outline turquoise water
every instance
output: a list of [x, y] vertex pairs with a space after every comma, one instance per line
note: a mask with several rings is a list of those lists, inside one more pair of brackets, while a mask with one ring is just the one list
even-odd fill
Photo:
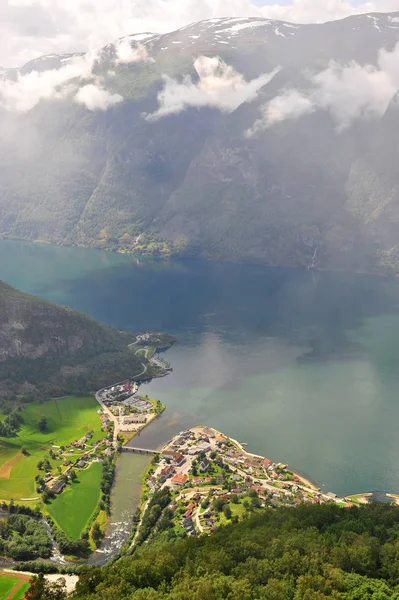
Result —
[[158, 445], [185, 426], [200, 423], [213, 425], [231, 436], [248, 443], [249, 450], [289, 464], [312, 478], [327, 489], [342, 494], [372, 490], [399, 492], [399, 435], [399, 281], [394, 279], [191, 261], [160, 262], [78, 248], [60, 248], [0, 240], [0, 278], [21, 289], [80, 310], [110, 325], [129, 330], [165, 330], [175, 334], [179, 341], [166, 355], [173, 368], [172, 374], [145, 387], [143, 391], [164, 401], [168, 408], [163, 417], [140, 435], [140, 443]]

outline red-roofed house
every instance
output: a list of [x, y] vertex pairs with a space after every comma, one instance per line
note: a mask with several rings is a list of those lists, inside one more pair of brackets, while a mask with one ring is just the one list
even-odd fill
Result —
[[178, 473], [174, 475], [171, 481], [173, 485], [184, 485], [186, 482], [189, 476]]

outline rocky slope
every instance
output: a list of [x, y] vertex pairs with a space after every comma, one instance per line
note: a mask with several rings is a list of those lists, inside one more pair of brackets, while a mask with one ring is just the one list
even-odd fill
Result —
[[[397, 218], [398, 158], [395, 152], [397, 115], [394, 100], [385, 116], [360, 103], [358, 117], [343, 124], [357, 88], [366, 99], [371, 90], [355, 83], [339, 112], [330, 96], [344, 78], [343, 72], [333, 79], [334, 89], [325, 79], [339, 67], [349, 67], [349, 83], [360, 73], [381, 77], [381, 50], [391, 54], [399, 40], [399, 13], [356, 16], [326, 24], [302, 25], [259, 19], [217, 19], [197, 23], [166, 35], [136, 34], [105, 47], [79, 78], [71, 68], [69, 80], [88, 93], [87, 84], [93, 81], [109, 94], [106, 109], [103, 96], [82, 101], [65, 89], [65, 80], [31, 107], [16, 111], [9, 105], [0, 112], [0, 234], [5, 236], [160, 255], [180, 254], [282, 265], [399, 273]], [[320, 88], [314, 106], [296, 118], [277, 119], [271, 127], [262, 126], [267, 103], [293, 90], [304, 103], [315, 94], [315, 80]], [[26, 77], [47, 78], [88, 57], [80, 55], [48, 56], [32, 61], [19, 70], [6, 73], [8, 84]], [[280, 69], [270, 81], [257, 79]], [[147, 117], [162, 108], [157, 119]]]
[[96, 389], [107, 383], [141, 372], [143, 368], [141, 363], [127, 347], [133, 337], [100, 324], [85, 316], [70, 309], [58, 306], [20, 292], [0, 281], [0, 395], [8, 395], [18, 393], [35, 395], [66, 392], [80, 392]]

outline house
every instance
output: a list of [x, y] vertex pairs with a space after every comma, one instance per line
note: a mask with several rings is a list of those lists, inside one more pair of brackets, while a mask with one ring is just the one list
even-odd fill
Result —
[[199, 486], [203, 484], [204, 483], [203, 478], [197, 477], [193, 477], [192, 481], [193, 483], [193, 485]]
[[215, 434], [214, 430], [208, 427], [204, 427], [202, 431], [204, 432], [202, 433], [210, 438], [215, 438]]
[[270, 467], [272, 464], [271, 460], [267, 458], [264, 458], [263, 461], [263, 465], [266, 469]]
[[174, 465], [168, 465], [162, 470], [159, 477], [159, 481], [162, 483], [165, 481], [174, 474], [175, 470], [173, 466]]
[[199, 471], [203, 473], [203, 472], [207, 471], [210, 465], [209, 460], [205, 457], [200, 463], [199, 467]]
[[182, 521], [182, 524], [185, 529], [193, 529], [194, 527], [192, 519], [189, 517], [184, 517]]
[[174, 475], [171, 481], [173, 485], [184, 485], [188, 479], [188, 477], [189, 476], [178, 473]]
[[148, 418], [144, 415], [138, 414], [132, 413], [134, 414], [127, 415], [122, 418], [122, 422], [121, 425], [138, 424], [145, 424]]
[[57, 480], [55, 481], [54, 481], [51, 487], [52, 491], [57, 494], [61, 493], [65, 486], [65, 482], [61, 480]]
[[45, 482], [46, 482], [50, 481], [53, 477], [52, 473], [50, 472], [49, 472], [45, 474]]
[[184, 456], [180, 453], [179, 452], [175, 452], [169, 449], [168, 449], [161, 454], [163, 458], [171, 460], [171, 461], [173, 465], [178, 467], [184, 464], [185, 460]]
[[208, 443], [210, 442], [202, 441], [197, 446], [199, 452], [205, 452], [205, 453], [211, 450], [211, 445]]
[[76, 465], [78, 468], [82, 468], [85, 467], [86, 463], [83, 459], [79, 460], [76, 464]]
[[113, 450], [111, 448], [107, 448], [104, 453], [106, 457], [110, 458], [111, 457], [113, 456]]
[[188, 450], [188, 454], [190, 455], [194, 455], [199, 453], [200, 452], [204, 452], [206, 453], [211, 450], [211, 445], [207, 442], [203, 441], [198, 444], [197, 445], [192, 447]]

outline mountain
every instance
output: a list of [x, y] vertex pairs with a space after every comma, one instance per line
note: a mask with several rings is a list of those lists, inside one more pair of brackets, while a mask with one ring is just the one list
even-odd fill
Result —
[[0, 396], [8, 397], [17, 394], [35, 396], [95, 390], [105, 385], [142, 372], [143, 368], [141, 361], [128, 348], [128, 344], [133, 341], [133, 336], [119, 332], [96, 322], [90, 318], [72, 310], [39, 299], [21, 292], [0, 281]]
[[[300, 25], [263, 19], [227, 18], [199, 22], [168, 34], [133, 34], [103, 48], [97, 56], [78, 54], [42, 56], [19, 69], [3, 72], [3, 107], [0, 111], [0, 236], [158, 255], [185, 255], [279, 265], [390, 273], [399, 273], [397, 188], [399, 181], [395, 134], [398, 117], [394, 95], [384, 70], [391, 69], [399, 39], [399, 13], [381, 14], [374, 13], [322, 24]], [[265, 124], [265, 109], [271, 101], [275, 112], [272, 126]], [[20, 97], [25, 81], [34, 87], [28, 99]], [[34, 85], [42, 87], [36, 103]], [[81, 61], [81, 74], [75, 69]]]

